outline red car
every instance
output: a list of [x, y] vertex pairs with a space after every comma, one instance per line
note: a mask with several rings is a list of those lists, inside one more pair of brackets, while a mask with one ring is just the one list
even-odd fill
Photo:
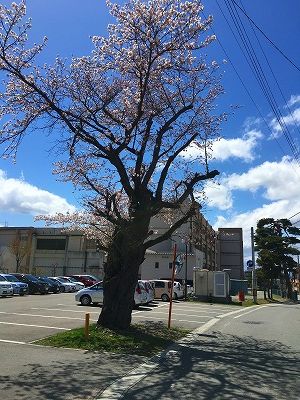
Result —
[[74, 278], [78, 281], [83, 283], [86, 286], [84, 287], [89, 287], [100, 281], [99, 279], [94, 276], [90, 275], [70, 275], [70, 277]]

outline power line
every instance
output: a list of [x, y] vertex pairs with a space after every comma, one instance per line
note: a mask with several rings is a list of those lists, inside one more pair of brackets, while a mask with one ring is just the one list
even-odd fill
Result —
[[[256, 39], [261, 51], [270, 70], [274, 80], [281, 95], [285, 103], [285, 105], [290, 115], [299, 134], [300, 134], [300, 130], [297, 125], [297, 123], [292, 112], [290, 108], [283, 92], [276, 77], [271, 65], [265, 52], [255, 31], [252, 24], [250, 24], [253, 33]], [[244, 11], [245, 14], [246, 12], [245, 8], [243, 5], [241, 0], [240, 1], [241, 5]], [[298, 149], [296, 148], [295, 144], [293, 144], [296, 154], [298, 153]]]
[[242, 12], [246, 17], [260, 32], [276, 49], [286, 60], [290, 63], [300, 72], [300, 68], [287, 56], [286, 56], [280, 48], [266, 35], [263, 31], [250, 17], [236, 2], [237, 1], [233, 0], [232, 1]]
[[[235, 2], [231, 5], [228, 0], [224, 0], [228, 11], [246, 52], [242, 49], [240, 44], [227, 19], [221, 9], [221, 11], [234, 36], [237, 43], [241, 50], [261, 89], [274, 114], [288, 144], [292, 152], [293, 157], [298, 161], [298, 152], [291, 135], [286, 125], [278, 106], [267, 79], [261, 64], [257, 56], [241, 19], [236, 8], [234, 6]], [[218, 7], [221, 8], [217, 0]]]

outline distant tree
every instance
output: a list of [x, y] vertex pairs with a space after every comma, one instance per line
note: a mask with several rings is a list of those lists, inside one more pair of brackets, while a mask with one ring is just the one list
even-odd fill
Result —
[[265, 218], [258, 221], [254, 241], [255, 239], [255, 248], [258, 252], [257, 264], [261, 266], [263, 275], [267, 282], [268, 293], [269, 297], [272, 297], [272, 289], [274, 279], [284, 279], [287, 290], [287, 295], [291, 300], [293, 295], [292, 290], [291, 277], [298, 264], [294, 259], [293, 256], [300, 254], [299, 248], [295, 247], [300, 241], [298, 237], [300, 234], [300, 229], [296, 227], [287, 219], [280, 219], [276, 220], [272, 218]]
[[[5, 155], [14, 155], [25, 134], [37, 127], [39, 134], [59, 128], [56, 146], [61, 152], [62, 162], [57, 162], [55, 172], [81, 190], [84, 210], [72, 215], [58, 215], [48, 219], [49, 223], [66, 223], [71, 228], [85, 228], [86, 236], [101, 242], [101, 248], [108, 253], [104, 279], [104, 301], [98, 324], [114, 328], [127, 328], [130, 323], [139, 266], [143, 262], [146, 249], [168, 238], [200, 208], [194, 197], [194, 191], [201, 193], [203, 182], [220, 174], [215, 170], [209, 170], [208, 163], [212, 141], [218, 137], [219, 126], [225, 115], [214, 114], [214, 102], [223, 91], [216, 74], [218, 63], [206, 61], [207, 46], [216, 38], [206, 33], [212, 23], [212, 17], [203, 18], [201, 1], [160, 0], [152, 1], [128, 0], [128, 4], [120, 6], [107, 0], [109, 11], [118, 23], [109, 25], [107, 37], [93, 37], [94, 50], [90, 56], [72, 59], [70, 66], [62, 58], [57, 58], [53, 66], [45, 65], [38, 67], [34, 61], [46, 44], [46, 39], [42, 44], [27, 48], [27, 35], [31, 24], [23, 21], [26, 11], [25, 3], [13, 4], [10, 10], [0, 5], [0, 67], [6, 80], [6, 88], [1, 95], [0, 115], [7, 121], [0, 132], [0, 142], [6, 145]], [[151, 217], [163, 215], [169, 222], [169, 229], [163, 234], [154, 236], [149, 228]], [[186, 150], [192, 146], [196, 150], [192, 159], [186, 160]]]
[[30, 254], [31, 249], [30, 242], [27, 240], [22, 240], [18, 231], [15, 236], [9, 245], [9, 249], [15, 258], [16, 264], [16, 272], [20, 272], [20, 268], [23, 260], [26, 256]]

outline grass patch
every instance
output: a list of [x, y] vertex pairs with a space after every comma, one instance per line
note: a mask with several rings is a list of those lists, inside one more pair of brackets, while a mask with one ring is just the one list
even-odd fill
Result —
[[48, 346], [70, 348], [83, 349], [93, 351], [105, 351], [117, 353], [142, 355], [143, 356], [152, 356], [188, 334], [190, 330], [179, 328], [174, 328], [168, 329], [167, 326], [159, 322], [158, 323], [149, 321], [144, 323], [131, 325], [129, 329], [125, 330], [112, 330], [100, 327], [97, 329], [95, 324], [91, 325], [89, 339], [85, 341], [84, 332], [84, 328], [73, 329], [69, 331], [57, 334], [34, 342], [36, 344]]

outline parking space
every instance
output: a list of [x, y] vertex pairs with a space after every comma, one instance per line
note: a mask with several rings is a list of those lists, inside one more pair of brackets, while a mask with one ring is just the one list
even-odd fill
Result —
[[[194, 329], [204, 324], [213, 318], [221, 316], [233, 311], [236, 307], [228, 305], [221, 305], [205, 303], [178, 301], [174, 301], [172, 304], [172, 315], [171, 322], [172, 326], [181, 326], [190, 329]], [[138, 311], [133, 311], [133, 321], [137, 322], [140, 321], [147, 320], [160, 321], [166, 323], [168, 322], [169, 308], [169, 303], [158, 302], [154, 302], [150, 307], [140, 307]]]
[[[0, 299], [0, 341], [5, 342], [29, 342], [60, 332], [84, 325], [85, 314], [89, 312], [91, 323], [96, 322], [101, 310], [99, 306], [82, 306], [75, 302], [74, 294], [58, 294], [56, 295], [34, 295], [22, 297], [4, 298]], [[229, 305], [223, 305], [178, 301], [174, 301], [172, 307], [172, 326], [179, 326], [194, 329], [204, 324], [213, 318], [222, 316], [237, 309]], [[159, 301], [155, 301], [148, 306], [141, 306], [132, 313], [133, 322], [141, 322], [147, 320], [159, 322], [168, 323], [169, 304]]]

